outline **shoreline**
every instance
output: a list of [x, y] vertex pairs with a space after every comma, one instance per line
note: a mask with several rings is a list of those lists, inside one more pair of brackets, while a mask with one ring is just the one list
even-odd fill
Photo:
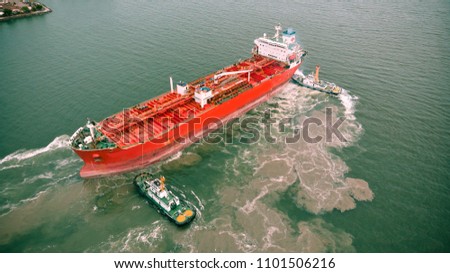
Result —
[[9, 21], [15, 19], [29, 17], [33, 16], [44, 15], [52, 12], [52, 9], [45, 6], [44, 5], [44, 10], [40, 11], [32, 12], [25, 14], [21, 14], [13, 15], [6, 17], [0, 17], [0, 22], [4, 22]]

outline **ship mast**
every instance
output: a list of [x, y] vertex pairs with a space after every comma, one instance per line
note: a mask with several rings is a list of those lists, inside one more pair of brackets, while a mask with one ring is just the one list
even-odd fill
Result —
[[315, 83], [319, 83], [319, 75], [320, 65], [316, 65], [316, 69], [314, 77], [314, 81]]
[[279, 24], [275, 26], [275, 30], [276, 32], [273, 38], [275, 38], [278, 43], [280, 36], [280, 32], [282, 29], [281, 25]]
[[174, 93], [173, 81], [172, 77], [170, 77], [170, 81], [171, 93]]
[[160, 177], [160, 183], [161, 181], [160, 186], [160, 191], [164, 191], [165, 189], [165, 177], [163, 176]]

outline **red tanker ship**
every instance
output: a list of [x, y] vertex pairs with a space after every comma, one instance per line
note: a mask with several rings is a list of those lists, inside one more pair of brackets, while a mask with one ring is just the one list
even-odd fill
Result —
[[306, 53], [296, 41], [295, 31], [289, 28], [284, 31], [278, 24], [274, 37], [265, 35], [255, 40], [251, 58], [242, 61], [188, 83], [180, 82], [174, 87], [170, 77], [171, 91], [124, 110], [97, 123], [90, 121], [74, 133], [70, 139], [70, 146], [82, 159], [85, 164], [79, 173], [84, 178], [116, 174], [142, 168], [176, 153], [230, 120], [239, 116], [267, 100], [274, 94], [276, 88], [289, 80], [301, 64]]

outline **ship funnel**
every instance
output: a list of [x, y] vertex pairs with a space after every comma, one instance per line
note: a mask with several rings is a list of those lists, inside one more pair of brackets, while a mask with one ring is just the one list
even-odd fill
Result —
[[173, 81], [172, 77], [170, 77], [170, 79], [171, 93], [173, 93], [174, 92]]
[[314, 78], [314, 82], [317, 83], [319, 82], [319, 77], [320, 65], [316, 65], [316, 69]]

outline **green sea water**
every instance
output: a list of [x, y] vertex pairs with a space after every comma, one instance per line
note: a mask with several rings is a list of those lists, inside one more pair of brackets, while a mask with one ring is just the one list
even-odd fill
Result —
[[[0, 23], [0, 252], [368, 252], [450, 252], [450, 110], [450, 3], [446, 1], [230, 1], [93, 1], [45, 0], [46, 4], [54, 10], [51, 14]], [[348, 92], [338, 97], [332, 97], [300, 87], [291, 82], [282, 86], [275, 97], [244, 116], [263, 120], [258, 126], [263, 129], [265, 112], [270, 110], [275, 120], [289, 119], [291, 131], [309, 117], [324, 119], [327, 108], [331, 108], [335, 116], [345, 118], [341, 130], [347, 141], [285, 144], [282, 140], [272, 144], [262, 140], [252, 144], [237, 141], [246, 131], [233, 126], [216, 134], [234, 143], [209, 144], [203, 141], [146, 170], [165, 175], [174, 192], [190, 201], [198, 209], [198, 216], [188, 228], [178, 228], [160, 215], [139, 195], [131, 180], [138, 172], [104, 178], [85, 180], [78, 177], [82, 162], [67, 146], [68, 137], [89, 118], [100, 120], [116, 112], [169, 90], [169, 79], [189, 81], [250, 56], [253, 40], [265, 33], [272, 35], [276, 23], [295, 28], [299, 40], [308, 53], [302, 68], [306, 72], [312, 71], [317, 63], [321, 65], [321, 77], [343, 86]], [[274, 136], [279, 139], [286, 135], [276, 131]]]

